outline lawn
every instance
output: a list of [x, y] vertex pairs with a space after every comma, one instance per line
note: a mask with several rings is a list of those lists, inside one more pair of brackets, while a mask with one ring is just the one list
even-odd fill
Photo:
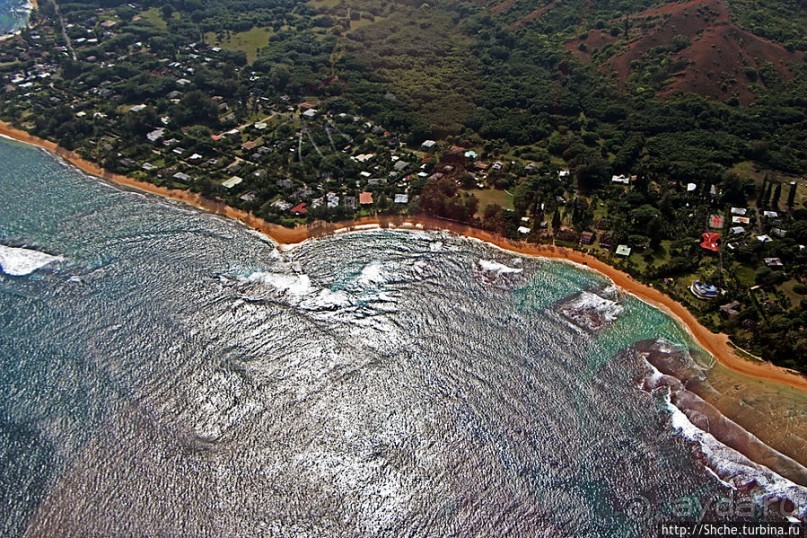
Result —
[[474, 195], [475, 195], [479, 201], [478, 214], [482, 214], [487, 205], [496, 204], [500, 205], [502, 208], [511, 210], [514, 208], [512, 195], [505, 191], [496, 189], [474, 189], [466, 191]]
[[259, 28], [255, 27], [247, 31], [236, 33], [231, 33], [228, 38], [226, 35], [220, 41], [215, 33], [209, 31], [205, 36], [206, 42], [211, 45], [220, 47], [226, 50], [235, 51], [242, 51], [246, 54], [248, 63], [252, 63], [258, 56], [259, 50], [268, 45], [269, 38], [274, 34], [273, 30], [264, 28]]
[[778, 287], [784, 295], [791, 301], [791, 307], [798, 307], [802, 299], [807, 299], [807, 296], [802, 295], [794, 291], [793, 287], [799, 283], [794, 278], [785, 282]]
[[167, 29], [167, 24], [163, 17], [160, 8], [154, 7], [140, 13], [141, 18], [157, 28], [163, 30]]

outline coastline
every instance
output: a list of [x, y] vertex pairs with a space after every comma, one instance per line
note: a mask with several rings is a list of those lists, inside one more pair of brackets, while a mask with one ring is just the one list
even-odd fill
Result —
[[464, 224], [427, 217], [376, 216], [343, 222], [315, 222], [309, 225], [288, 228], [268, 222], [250, 213], [184, 190], [166, 188], [110, 172], [51, 141], [37, 137], [0, 120], [0, 134], [8, 138], [44, 149], [66, 161], [86, 173], [123, 187], [183, 202], [205, 211], [236, 220], [266, 235], [281, 247], [286, 247], [314, 238], [371, 228], [410, 229], [430, 231], [446, 231], [485, 242], [507, 251], [523, 255], [569, 261], [593, 270], [612, 280], [617, 287], [673, 317], [689, 331], [695, 341], [722, 365], [732, 371], [752, 378], [802, 391], [807, 391], [807, 377], [765, 361], [752, 361], [741, 356], [726, 334], [715, 334], [701, 324], [687, 308], [659, 290], [638, 281], [626, 273], [588, 254], [569, 248], [550, 245], [540, 245], [510, 240], [493, 233]]
[[[30, 19], [33, 12], [39, 10], [38, 0], [27, 0], [28, 14], [28, 20], [26, 23], [25, 27], [31, 28], [32, 27]], [[23, 27], [20, 28], [10, 33], [5, 34], [0, 36], [0, 41], [7, 40], [18, 36], [22, 32]]]

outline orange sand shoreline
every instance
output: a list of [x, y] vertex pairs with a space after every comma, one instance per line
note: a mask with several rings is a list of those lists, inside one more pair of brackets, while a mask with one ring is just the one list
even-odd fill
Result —
[[0, 120], [0, 134], [18, 141], [45, 149], [87, 173], [118, 185], [182, 202], [215, 214], [234, 219], [266, 235], [280, 245], [292, 245], [313, 238], [332, 235], [337, 232], [365, 229], [369, 227], [413, 229], [435, 231], [446, 231], [492, 244], [502, 249], [524, 255], [565, 260], [585, 266], [611, 279], [619, 288], [660, 309], [677, 320], [687, 328], [697, 342], [725, 367], [737, 373], [802, 391], [807, 391], [807, 376], [766, 362], [749, 360], [738, 355], [727, 334], [715, 334], [699, 323], [693, 314], [681, 304], [657, 289], [639, 282], [626, 273], [590, 255], [568, 248], [513, 241], [492, 233], [463, 224], [423, 216], [413, 217], [383, 216], [364, 218], [353, 221], [331, 223], [318, 221], [308, 225], [289, 228], [270, 223], [250, 213], [187, 191], [161, 187], [108, 171], [53, 142], [36, 137]]

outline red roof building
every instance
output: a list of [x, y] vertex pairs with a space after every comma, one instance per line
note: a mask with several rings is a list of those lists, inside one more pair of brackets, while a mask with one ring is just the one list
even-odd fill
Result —
[[709, 218], [709, 227], [713, 229], [720, 229], [723, 227], [724, 219], [721, 215], [712, 214]]
[[368, 192], [361, 192], [359, 196], [359, 203], [362, 205], [369, 205], [373, 204], [373, 198], [372, 193]]
[[702, 241], [700, 246], [705, 249], [714, 252], [719, 252], [719, 241], [721, 237], [719, 233], [709, 232], [704, 232], [702, 235]]
[[306, 202], [302, 202], [292, 208], [291, 208], [290, 212], [294, 214], [303, 215], [307, 213], [307, 206]]

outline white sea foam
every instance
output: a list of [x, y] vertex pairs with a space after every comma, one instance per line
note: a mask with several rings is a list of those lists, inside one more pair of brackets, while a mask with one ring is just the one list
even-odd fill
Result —
[[622, 305], [615, 301], [607, 299], [597, 294], [586, 291], [584, 291], [567, 304], [569, 309], [580, 311], [587, 310], [593, 310], [602, 315], [605, 321], [611, 323], [617, 319], [624, 309]]
[[293, 297], [303, 297], [312, 293], [315, 291], [311, 284], [309, 276], [304, 274], [288, 274], [264, 272], [254, 272], [245, 279], [249, 282], [266, 284], [279, 291]]
[[[758, 488], [752, 494], [761, 501], [778, 498], [790, 499], [795, 505], [795, 513], [786, 515], [794, 516], [801, 521], [807, 520], [807, 489], [785, 478], [768, 468], [753, 462], [741, 453], [721, 442], [710, 433], [702, 430], [692, 423], [688, 416], [671, 401], [671, 392], [667, 391], [664, 395], [665, 406], [670, 411], [670, 425], [685, 438], [698, 444], [705, 459], [706, 469], [725, 485], [733, 489], [752, 480], [756, 482]], [[645, 361], [648, 371], [649, 388], [659, 387], [658, 383], [666, 376], [650, 363]]]
[[363, 268], [359, 277], [359, 282], [366, 286], [381, 284], [387, 280], [382, 264], [379, 262], [372, 262]]
[[57, 261], [63, 261], [64, 258], [29, 249], [9, 247], [4, 245], [0, 245], [0, 270], [7, 275], [16, 276], [23, 276], [31, 274], [37, 270]]
[[510, 267], [506, 265], [496, 262], [489, 260], [482, 259], [478, 262], [481, 269], [485, 271], [500, 274], [506, 274], [521, 273], [524, 269], [518, 268]]
[[326, 288], [322, 288], [318, 293], [307, 298], [300, 303], [300, 307], [309, 310], [335, 310], [349, 307], [354, 305], [355, 301], [347, 292], [341, 290], [335, 291]]
[[558, 306], [558, 311], [576, 326], [594, 332], [598, 332], [604, 329], [616, 321], [625, 308], [615, 300], [610, 300], [592, 292], [584, 291]]

